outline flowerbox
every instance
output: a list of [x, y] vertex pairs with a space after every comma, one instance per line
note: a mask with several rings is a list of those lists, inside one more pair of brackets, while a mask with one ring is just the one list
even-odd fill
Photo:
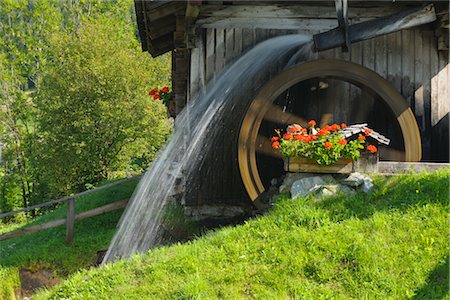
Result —
[[308, 123], [310, 128], [304, 128], [297, 124], [293, 124], [288, 126], [284, 135], [278, 128], [275, 131], [277, 135], [271, 138], [273, 148], [278, 149], [284, 158], [284, 171], [293, 172], [330, 173], [349, 173], [353, 172], [372, 173], [378, 171], [378, 148], [370, 143], [369, 138], [376, 142], [387, 144], [390, 143], [388, 139], [367, 127], [367, 124], [360, 124], [348, 126], [344, 123], [340, 125], [336, 124], [331, 125], [327, 125], [322, 128], [316, 127], [316, 121], [312, 120]]
[[339, 159], [335, 164], [329, 165], [320, 165], [316, 162], [310, 159], [290, 157], [284, 159], [284, 167], [285, 171], [291, 172], [324, 173], [351, 173], [353, 169], [353, 164], [352, 160], [348, 159]]
[[294, 157], [284, 158], [284, 170], [288, 172], [320, 173], [333, 173], [348, 174], [353, 172], [368, 173], [373, 173], [378, 172], [378, 156], [370, 153], [362, 153], [360, 158], [355, 161], [348, 159], [340, 159], [335, 163], [331, 165], [320, 165], [316, 162], [310, 159], [302, 158], [298, 158]]

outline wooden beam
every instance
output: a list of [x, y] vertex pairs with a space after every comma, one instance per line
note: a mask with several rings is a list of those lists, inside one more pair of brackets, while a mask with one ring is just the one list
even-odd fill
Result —
[[450, 169], [450, 163], [433, 163], [419, 162], [415, 163], [411, 162], [399, 162], [383, 161], [378, 162], [378, 172], [384, 174], [398, 174], [411, 172], [418, 173], [425, 171], [436, 171], [442, 169]]
[[[231, 5], [227, 6], [221, 5], [212, 5], [204, 4], [201, 9], [199, 16], [200, 19], [212, 17], [233, 18], [302, 18], [311, 19], [315, 18], [336, 20], [336, 11], [334, 6], [302, 5], [280, 4], [249, 5], [248, 2], [242, 5]], [[357, 19], [364, 18], [375, 18], [384, 16], [402, 11], [405, 8], [401, 5], [379, 6], [374, 6], [369, 8], [365, 7], [352, 7], [351, 2], [348, 17]]]
[[[403, 11], [397, 14], [392, 15], [359, 23], [349, 26], [348, 31], [350, 41], [353, 43], [372, 38], [393, 32], [429, 23], [435, 21], [436, 17], [433, 5], [427, 5], [429, 6], [415, 8]], [[338, 47], [344, 45], [345, 41], [340, 28], [335, 29], [315, 35], [314, 36], [315, 51], [321, 51]]]
[[203, 28], [232, 28], [255, 29], [259, 28], [262, 29], [281, 29], [308, 30], [317, 32], [325, 30], [329, 30], [334, 28], [338, 25], [336, 19], [294, 19], [272, 18], [254, 18], [232, 17], [228, 18], [224, 17], [210, 17], [212, 18], [200, 19], [196, 22], [196, 26]]

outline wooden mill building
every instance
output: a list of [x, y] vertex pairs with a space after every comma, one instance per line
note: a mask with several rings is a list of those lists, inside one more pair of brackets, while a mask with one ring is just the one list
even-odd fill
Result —
[[[450, 98], [449, 33], [449, 13], [448, 1], [324, 1], [156, 1], [134, 0], [139, 32], [143, 49], [155, 57], [172, 51], [173, 63], [173, 88], [175, 92], [174, 105], [175, 114], [179, 113], [190, 99], [216, 77], [226, 65], [234, 61], [260, 42], [279, 35], [294, 34], [314, 35], [316, 54], [311, 60], [316, 62], [319, 70], [321, 60], [328, 59], [336, 69], [340, 67], [351, 70], [355, 73], [381, 77], [379, 88], [380, 92], [370, 93], [363, 87], [373, 88], [370, 82], [354, 84], [358, 79], [350, 75], [331, 76], [323, 65], [324, 74], [294, 83], [290, 88], [291, 94], [303, 101], [301, 106], [292, 102], [289, 116], [295, 116], [292, 121], [315, 119], [323, 123], [342, 122], [350, 123], [367, 122], [373, 128], [387, 136], [393, 141], [391, 148], [380, 151], [381, 159], [390, 160], [416, 160], [442, 162], [449, 162], [449, 120]], [[248, 197], [254, 198], [243, 181], [238, 148], [242, 124], [248, 116], [249, 107], [240, 107], [231, 123], [222, 124], [228, 133], [222, 140], [223, 146], [220, 154], [209, 155], [199, 177], [202, 183], [194, 194], [188, 197], [187, 204], [195, 206], [214, 203], [239, 204]], [[266, 145], [258, 140], [256, 145], [261, 147], [256, 159], [261, 175], [261, 182], [267, 188], [274, 168], [279, 168]], [[383, 87], [395, 91], [412, 114], [407, 121], [401, 121], [382, 94]], [[272, 78], [257, 79], [246, 97], [255, 97]], [[258, 128], [263, 136], [268, 135], [275, 125], [268, 120]], [[420, 137], [412, 137], [419, 145], [412, 146], [404, 139], [408, 130]], [[275, 108], [281, 99], [274, 99], [272, 114], [277, 117], [281, 110]], [[334, 38], [342, 40], [331, 46], [324, 45]], [[330, 31], [331, 35], [318, 35]]]

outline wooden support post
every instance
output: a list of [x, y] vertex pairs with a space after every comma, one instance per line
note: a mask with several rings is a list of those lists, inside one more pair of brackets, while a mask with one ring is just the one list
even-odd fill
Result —
[[67, 205], [66, 227], [66, 241], [67, 245], [71, 245], [73, 241], [74, 230], [75, 214], [75, 203], [74, 198], [72, 198], [68, 200]]
[[[363, 22], [348, 26], [348, 35], [350, 43], [355, 43], [364, 40], [397, 31], [414, 27], [432, 22], [436, 20], [436, 16], [434, 6], [431, 4], [428, 6], [406, 10], [400, 12], [392, 15]], [[340, 27], [321, 33], [317, 34], [313, 36], [315, 48], [315, 51], [321, 51], [345, 45], [346, 42], [344, 37], [341, 33], [341, 28]]]

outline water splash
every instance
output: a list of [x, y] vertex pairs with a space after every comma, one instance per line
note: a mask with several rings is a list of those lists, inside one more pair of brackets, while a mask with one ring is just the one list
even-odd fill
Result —
[[[232, 113], [236, 113], [235, 108], [244, 105], [239, 101], [250, 101], [238, 96], [236, 90], [241, 91], [255, 86], [254, 81], [257, 76], [265, 75], [291, 65], [312, 53], [312, 46], [311, 37], [302, 35], [288, 35], [270, 39], [260, 43], [222, 71], [205, 89], [203, 93], [190, 101], [185, 109], [177, 116], [175, 132], [157, 160], [152, 165], [141, 180], [119, 222], [118, 229], [102, 263], [110, 262], [120, 258], [126, 258], [135, 253], [144, 252], [155, 246], [160, 242], [161, 223], [161, 215], [171, 195], [176, 182], [177, 178], [184, 176], [188, 182], [197, 175], [196, 173], [203, 161], [204, 156], [210, 149], [214, 140], [219, 134], [223, 134], [216, 125]], [[237, 112], [243, 114], [243, 111]]]

